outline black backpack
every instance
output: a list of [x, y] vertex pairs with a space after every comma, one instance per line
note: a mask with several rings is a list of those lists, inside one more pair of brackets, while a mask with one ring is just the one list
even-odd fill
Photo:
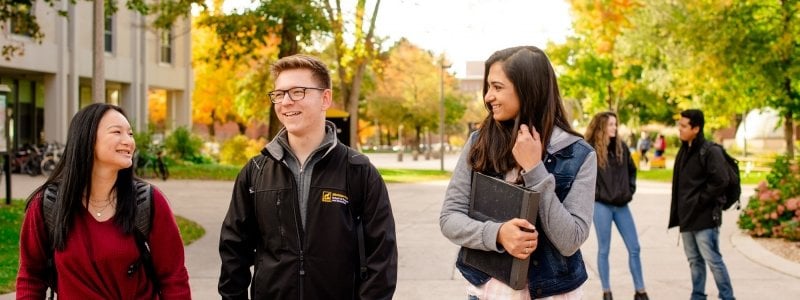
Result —
[[[141, 181], [136, 181], [134, 188], [136, 195], [136, 210], [135, 225], [136, 229], [133, 234], [140, 254], [140, 259], [129, 267], [127, 271], [128, 276], [132, 276], [139, 267], [142, 265], [147, 276], [152, 282], [156, 293], [160, 293], [160, 289], [152, 260], [148, 238], [151, 229], [153, 212], [152, 197], [153, 199], [153, 188], [149, 183]], [[44, 191], [42, 201], [42, 212], [49, 241], [51, 245], [48, 250], [48, 259], [47, 266], [49, 270], [49, 279], [45, 281], [50, 288], [50, 294], [49, 299], [53, 299], [53, 293], [57, 286], [56, 277], [56, 272], [54, 258], [54, 248], [52, 244], [53, 237], [55, 233], [55, 212], [54, 207], [58, 190], [58, 185], [54, 183], [47, 186]]]
[[700, 150], [701, 160], [705, 165], [707, 158], [703, 158], [708, 151], [710, 147], [714, 146], [719, 147], [726, 163], [726, 168], [729, 181], [724, 193], [725, 201], [722, 205], [722, 210], [728, 210], [736, 204], [736, 209], [740, 210], [740, 198], [741, 194], [740, 175], [738, 160], [729, 155], [721, 145], [710, 141], [706, 141]]

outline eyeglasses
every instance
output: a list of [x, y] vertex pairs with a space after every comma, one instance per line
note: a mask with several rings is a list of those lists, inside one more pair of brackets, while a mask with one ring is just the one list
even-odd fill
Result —
[[268, 93], [268, 95], [272, 103], [276, 104], [282, 102], [286, 94], [290, 96], [288, 97], [293, 101], [298, 101], [303, 100], [306, 94], [306, 90], [310, 89], [323, 91], [327, 88], [307, 87], [296, 87], [286, 90], [274, 90]]

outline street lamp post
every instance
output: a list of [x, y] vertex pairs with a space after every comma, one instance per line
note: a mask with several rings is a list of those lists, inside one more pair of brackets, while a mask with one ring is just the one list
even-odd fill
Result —
[[402, 140], [403, 134], [402, 135], [403, 128], [403, 124], [400, 124], [398, 128], [398, 149], [399, 147], [398, 156], [398, 162], [402, 162], [403, 160], [403, 156], [404, 148]]
[[10, 166], [10, 162], [14, 154], [13, 147], [10, 143], [10, 138], [9, 133], [11, 130], [9, 127], [9, 118], [7, 106], [9, 103], [9, 96], [11, 89], [5, 84], [0, 84], [0, 153], [4, 157], [2, 166], [4, 173], [6, 185], [6, 196], [5, 205], [11, 205], [11, 190], [12, 186], [11, 183], [12, 179]]
[[444, 71], [451, 66], [449, 65], [445, 65], [444, 60], [442, 60], [441, 67], [441, 76], [440, 81], [441, 85], [440, 104], [440, 118], [439, 122], [440, 148], [440, 170], [444, 172], [444, 146], [445, 148], [444, 139], [445, 113], [444, 96]]

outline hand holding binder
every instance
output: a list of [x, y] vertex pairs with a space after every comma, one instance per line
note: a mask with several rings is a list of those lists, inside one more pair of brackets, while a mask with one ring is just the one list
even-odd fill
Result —
[[[525, 219], [531, 224], [535, 224], [538, 213], [538, 207], [541, 197], [540, 193], [507, 182], [503, 180], [475, 172], [473, 176], [469, 210], [468, 215], [472, 218], [479, 221], [491, 221], [502, 223], [515, 218]], [[523, 289], [527, 283], [527, 278], [529, 258], [522, 260], [505, 253], [465, 248], [463, 259], [464, 263], [483, 272], [515, 289]]]
[[497, 241], [505, 249], [507, 253], [519, 259], [525, 259], [536, 249], [538, 236], [534, 227], [528, 220], [517, 218], [515, 218], [503, 223], [498, 233]]

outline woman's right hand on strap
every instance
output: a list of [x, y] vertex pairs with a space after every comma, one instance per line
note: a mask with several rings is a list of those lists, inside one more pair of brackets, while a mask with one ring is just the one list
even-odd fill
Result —
[[538, 242], [538, 233], [533, 225], [525, 219], [515, 218], [502, 224], [498, 233], [497, 240], [509, 254], [517, 258], [522, 259], [528, 258], [533, 251], [537, 248]]

